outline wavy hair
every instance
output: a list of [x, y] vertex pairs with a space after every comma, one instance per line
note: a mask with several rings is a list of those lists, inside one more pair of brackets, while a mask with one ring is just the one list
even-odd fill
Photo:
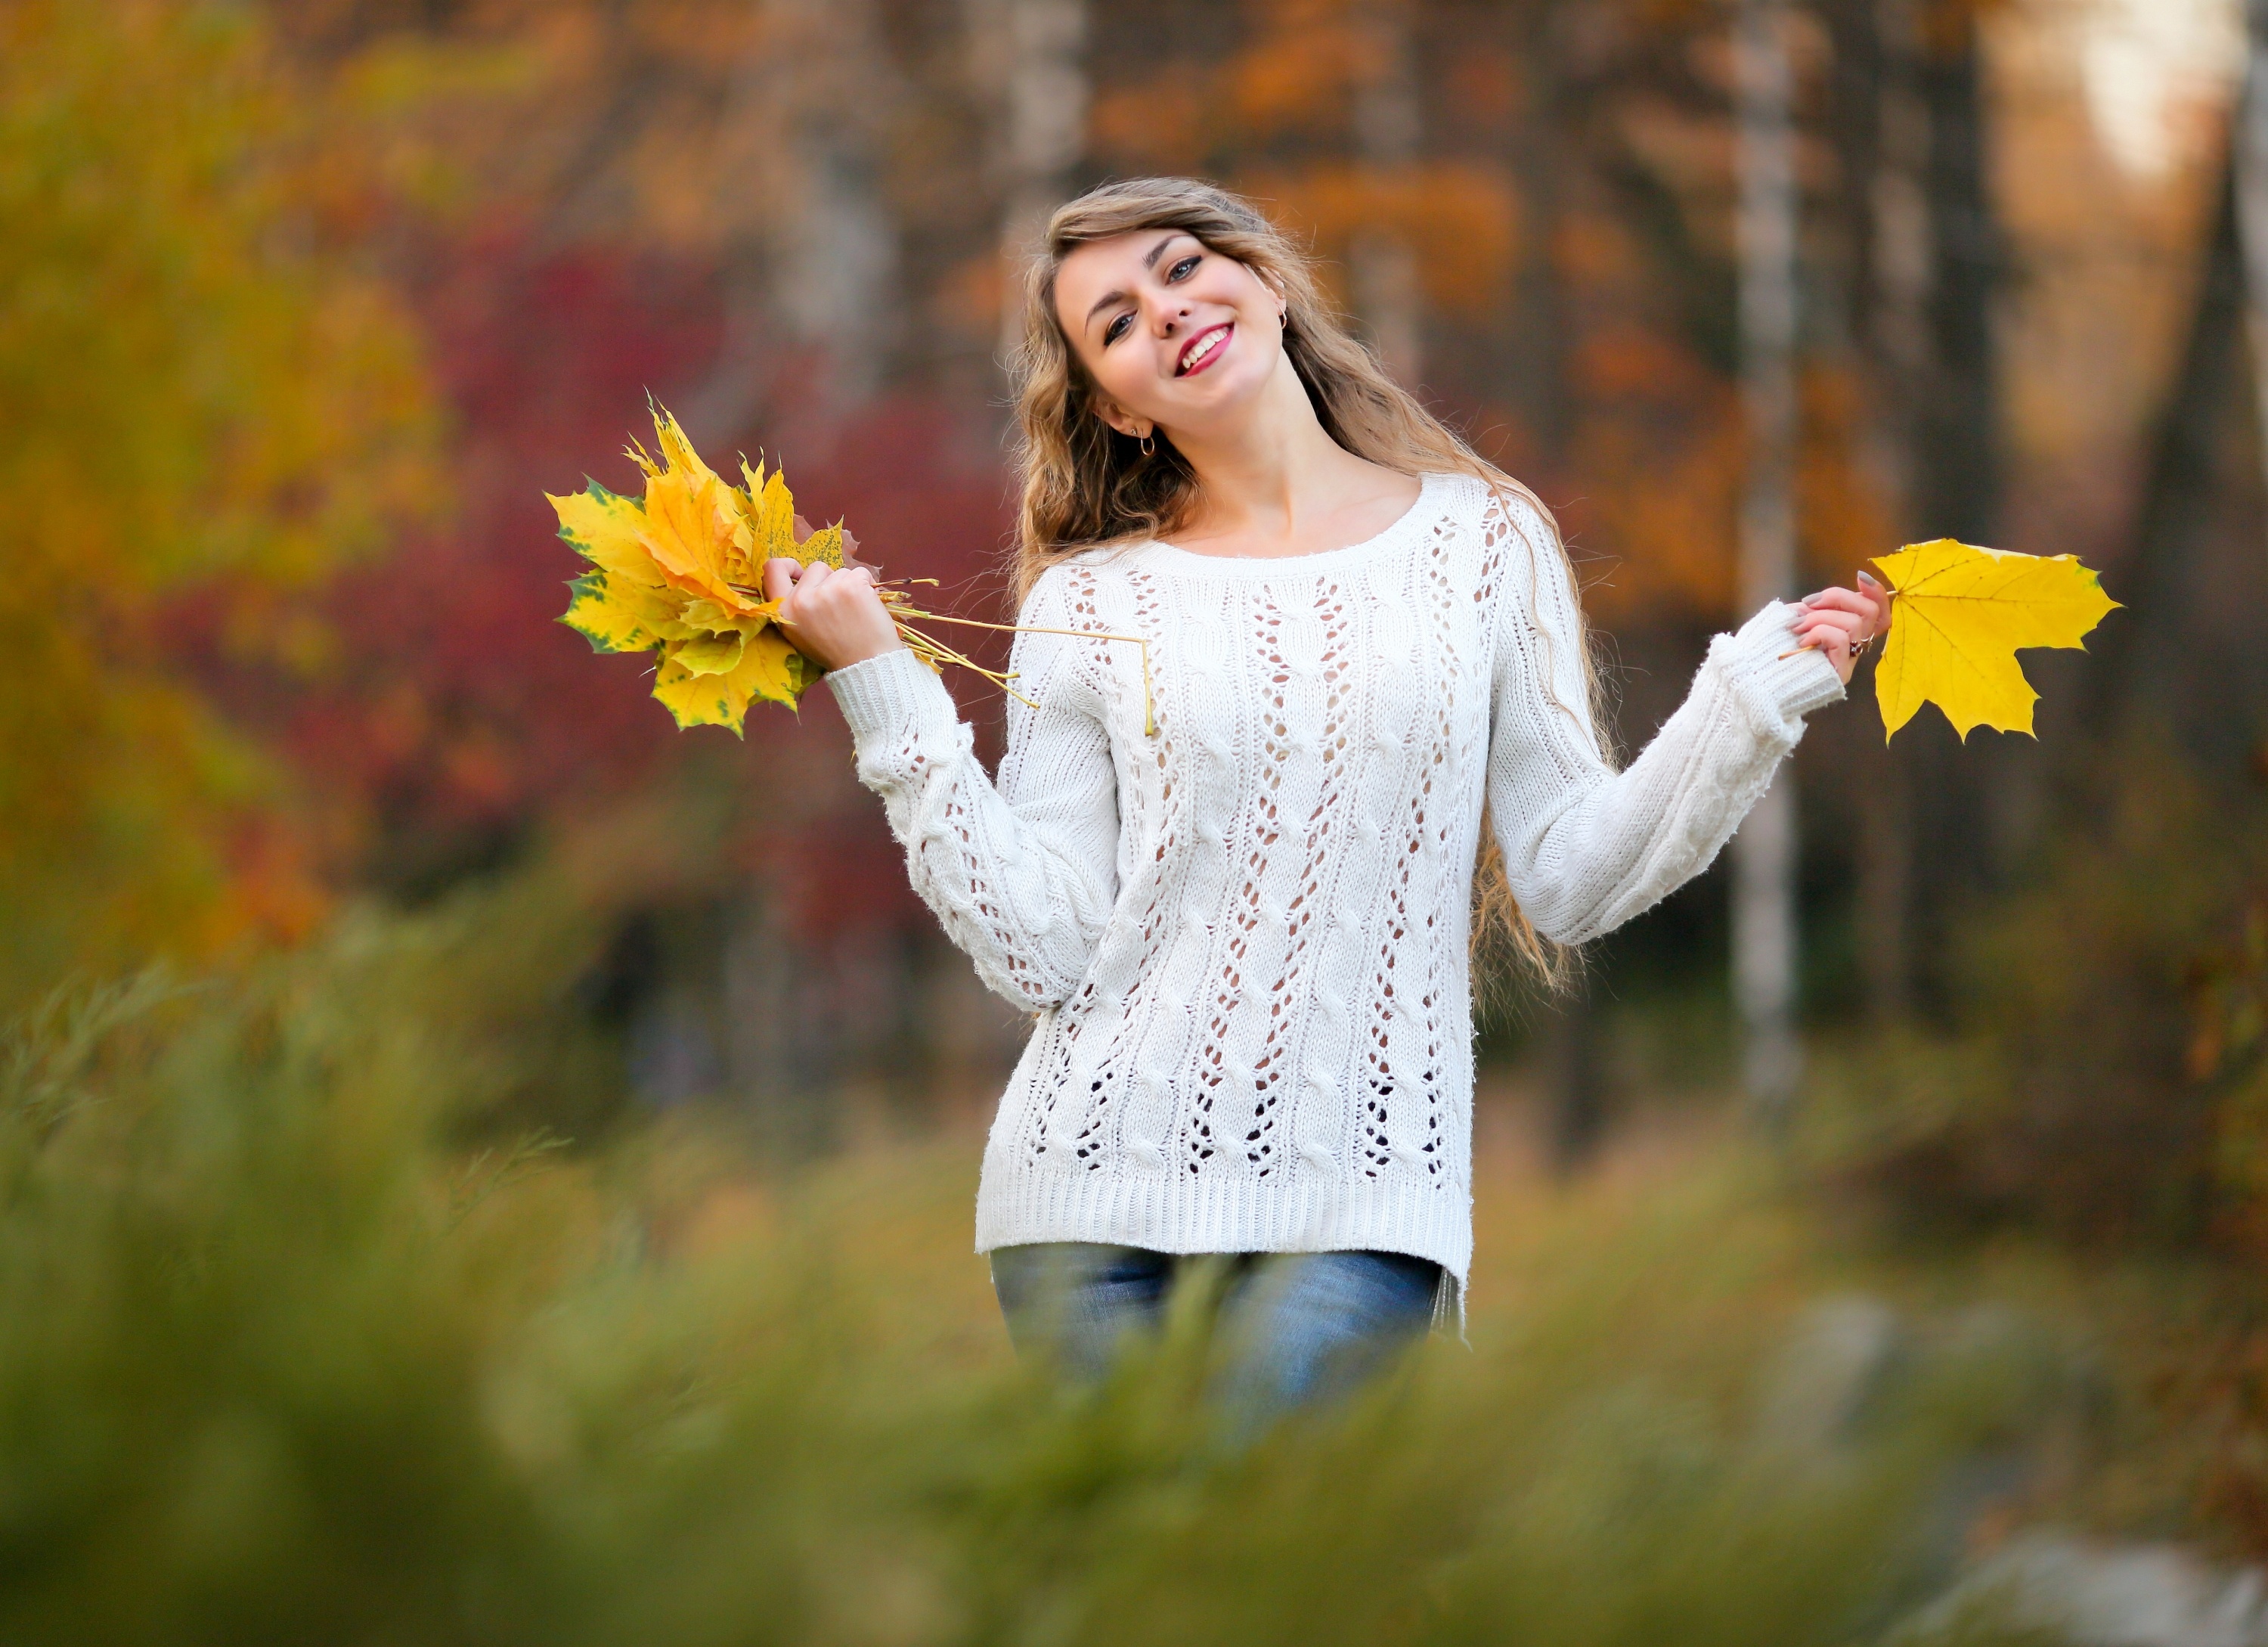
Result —
[[[1200, 495], [1197, 474], [1160, 430], [1149, 454], [1138, 441], [1112, 429], [1096, 414], [1096, 388], [1058, 321], [1055, 284], [1063, 262], [1078, 247], [1141, 229], [1177, 228], [1250, 270], [1286, 302], [1283, 346], [1325, 430], [1347, 452], [1409, 476], [1446, 471], [1477, 477], [1503, 497], [1524, 499], [1545, 525], [1548, 545], [1528, 541], [1532, 569], [1539, 578], [1545, 554], [1565, 565], [1565, 552], [1552, 513], [1534, 492], [1487, 462], [1394, 380], [1322, 295], [1312, 260], [1248, 200], [1197, 180], [1147, 177], [1105, 184], [1056, 210], [1021, 278], [1021, 331], [1010, 361], [1019, 436], [1016, 463], [1022, 489], [1011, 580], [1020, 604], [1050, 565], [1096, 546], [1167, 536], [1189, 521]], [[1540, 983], [1562, 989], [1575, 974], [1574, 952], [1537, 933], [1513, 897], [1492, 829], [1485, 827], [1475, 877], [1475, 951], [1508, 945]], [[1596, 678], [1587, 634], [1579, 631], [1586, 702], [1560, 706], [1589, 727], [1602, 750]], [[1518, 514], [1507, 509], [1506, 520], [1528, 539]]]

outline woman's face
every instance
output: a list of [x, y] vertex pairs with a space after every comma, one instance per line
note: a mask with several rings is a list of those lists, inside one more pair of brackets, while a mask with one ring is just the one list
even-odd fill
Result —
[[1201, 435], [1240, 421], [1263, 392], [1282, 357], [1282, 299], [1243, 264], [1211, 250], [1185, 231], [1152, 228], [1082, 245], [1071, 252], [1057, 271], [1057, 314], [1076, 352], [1101, 389], [1097, 410], [1114, 428], [1138, 437], [1151, 425]]

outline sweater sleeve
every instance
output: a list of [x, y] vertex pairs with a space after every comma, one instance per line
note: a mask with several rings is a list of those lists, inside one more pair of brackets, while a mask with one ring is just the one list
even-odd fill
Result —
[[1526, 504], [1490, 501], [1485, 535], [1503, 542], [1506, 568], [1498, 593], [1487, 793], [1513, 894], [1541, 933], [1565, 942], [1585, 942], [1632, 919], [1708, 866], [1768, 786], [1778, 764], [1801, 737], [1804, 714], [1843, 697], [1843, 684], [1822, 652], [1792, 652], [1797, 606], [1772, 601], [1733, 634], [1715, 636], [1686, 699], [1629, 768], [1616, 772], [1604, 759], [1590, 721], [1580, 621], [1572, 577], [1546, 522]]
[[[891, 831], [906, 850], [911, 883], [990, 987], [1027, 1012], [1045, 1009], [1067, 999], [1084, 980], [1116, 893], [1117, 811], [1115, 772], [1096, 695], [1082, 677], [1079, 642], [1067, 636], [1018, 633], [1011, 663], [1018, 691], [1040, 706], [1007, 700], [1007, 747], [996, 782], [988, 779], [973, 751], [973, 735], [941, 681], [908, 650], [895, 650], [825, 676], [853, 735], [858, 778], [883, 799]], [[1057, 627], [1071, 626], [1044, 583], [1019, 621]]]

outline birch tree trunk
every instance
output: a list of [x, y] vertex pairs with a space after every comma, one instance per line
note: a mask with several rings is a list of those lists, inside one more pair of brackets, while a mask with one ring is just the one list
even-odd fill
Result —
[[732, 187], [717, 208], [734, 225], [724, 254], [725, 343], [708, 378], [683, 409], [688, 432], [704, 444], [725, 444], [747, 432], [786, 370], [800, 380], [795, 410], [806, 431], [822, 436], [880, 388], [898, 339], [899, 235], [880, 185], [882, 137], [876, 114], [898, 101], [873, 0], [758, 0], [751, 48], [734, 76], [719, 122], [718, 145]]
[[[1413, 63], [1409, 0], [1360, 0], [1356, 16], [1366, 61], [1354, 100], [1354, 127], [1359, 161], [1378, 198], [1407, 183], [1409, 169], [1417, 158], [1422, 126]], [[1356, 233], [1349, 248], [1354, 304], [1389, 373], [1405, 387], [1416, 390], [1422, 380], [1424, 316], [1416, 254], [1404, 232], [1374, 220]]]
[[[1996, 311], [2007, 257], [1992, 181], [1992, 110], [1983, 31], [1975, 7], [1918, 7], [1911, 81], [1925, 136], [1923, 184], [1928, 263], [1923, 310], [1924, 370], [1906, 386], [1911, 464], [1909, 542], [1947, 536], [1987, 545], [1998, 540], [2004, 468]], [[2008, 762], [1974, 753], [1933, 725], [1900, 739], [1887, 753], [1909, 822], [1909, 890], [1904, 912], [1908, 988], [1916, 1010], [1941, 1025], [1952, 1022], [1960, 986], [1955, 957], [1966, 909], [1997, 882], [1994, 818], [2017, 772]]]
[[[1864, 266], [1854, 271], [1859, 333], [1874, 393], [1867, 452], [1874, 479], [1889, 502], [1892, 518], [1910, 539], [1932, 535], [1914, 528], [1916, 397], [1925, 393], [1933, 358], [1927, 319], [1935, 258], [1926, 187], [1930, 140], [1928, 114], [1915, 85], [1919, 26], [1912, 0], [1858, 0], [1850, 32], [1869, 48], [1873, 72], [1865, 91], [1868, 165], [1863, 198], [1852, 203], [1864, 232]], [[1861, 968], [1868, 1014], [1877, 1024], [1901, 1023], [1911, 1014], [1912, 963], [1907, 926], [1914, 890], [1910, 759], [1902, 747], [1888, 752], [1860, 816], [1857, 848]]]
[[1002, 290], [998, 351], [1004, 363], [1020, 341], [1021, 313], [1016, 279], [1053, 209], [1070, 196], [1074, 167], [1085, 152], [1090, 85], [1084, 63], [1088, 20], [1085, 0], [968, 0], [967, 15], [976, 78], [999, 108], [998, 158], [1004, 182], [1001, 228]]
[[[1738, 105], [1741, 382], [1748, 434], [1748, 470], [1740, 523], [1740, 609], [1743, 615], [1794, 591], [1795, 531], [1793, 488], [1798, 424], [1793, 358], [1796, 337], [1796, 203], [1786, 0], [1742, 0], [1734, 23], [1734, 63]], [[1786, 1114], [1801, 1073], [1794, 1021], [1798, 941], [1795, 879], [1798, 854], [1796, 794], [1792, 769], [1786, 768], [1742, 825], [1734, 843], [1733, 983], [1743, 1035], [1742, 1076], [1748, 1099], [1759, 1119], [1776, 1126]]]
[[828, 409], [838, 414], [867, 400], [879, 386], [897, 336], [899, 256], [896, 226], [883, 200], [880, 176], [881, 137], [871, 113], [893, 104], [891, 73], [879, 39], [873, 0], [773, 0], [789, 26], [808, 37], [818, 50], [811, 58], [792, 50], [776, 58], [775, 79], [792, 76], [797, 83], [789, 133], [799, 184], [793, 213], [774, 240], [775, 274], [780, 308], [793, 337], [816, 353]]

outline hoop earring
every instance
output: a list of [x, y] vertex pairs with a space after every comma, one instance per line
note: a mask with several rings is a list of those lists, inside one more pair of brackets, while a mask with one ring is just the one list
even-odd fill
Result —
[[1152, 437], [1146, 433], [1140, 439], [1139, 445], [1142, 454], [1146, 460], [1155, 457]]

